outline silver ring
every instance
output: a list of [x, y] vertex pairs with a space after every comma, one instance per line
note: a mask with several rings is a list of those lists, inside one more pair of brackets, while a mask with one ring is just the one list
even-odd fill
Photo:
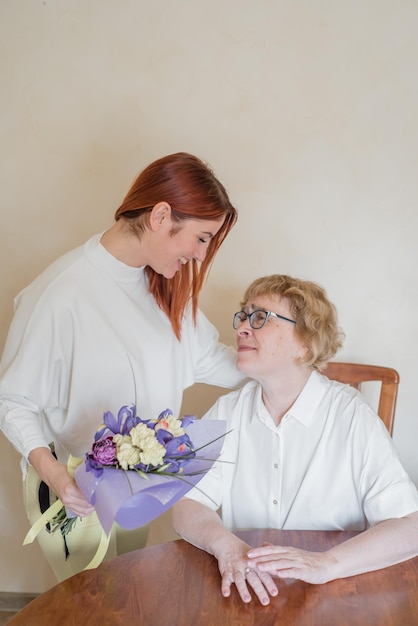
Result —
[[254, 569], [247, 567], [245, 570], [245, 576], [249, 575], [249, 574], [254, 572]]

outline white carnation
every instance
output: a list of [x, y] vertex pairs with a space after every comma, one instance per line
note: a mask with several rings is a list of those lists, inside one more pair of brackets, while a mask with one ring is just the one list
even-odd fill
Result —
[[172, 415], [170, 415], [157, 423], [155, 430], [160, 430], [158, 429], [163, 428], [173, 434], [174, 437], [182, 436], [185, 432], [182, 426], [182, 423], [180, 419], [176, 418]]
[[147, 441], [151, 439], [155, 439], [155, 434], [154, 430], [149, 428], [143, 423], [139, 423], [138, 425], [131, 429], [130, 434], [132, 441], [133, 445], [137, 446], [138, 448], [143, 449]]
[[113, 440], [116, 444], [118, 448], [119, 447], [123, 444], [121, 443], [131, 443], [131, 437], [127, 435], [116, 434], [113, 436]]
[[124, 470], [131, 469], [140, 462], [140, 452], [138, 448], [132, 445], [130, 437], [125, 436], [121, 436], [122, 441], [117, 442], [117, 459], [120, 465]]
[[149, 438], [144, 442], [143, 450], [140, 454], [140, 459], [143, 464], [147, 465], [160, 466], [163, 462], [166, 451], [165, 447], [161, 444], [154, 438]]

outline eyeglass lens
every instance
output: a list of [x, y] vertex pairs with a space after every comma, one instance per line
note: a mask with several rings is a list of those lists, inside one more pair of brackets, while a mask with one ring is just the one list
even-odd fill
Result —
[[268, 312], [263, 310], [257, 310], [249, 314], [244, 311], [239, 311], [234, 315], [233, 324], [234, 329], [235, 329], [248, 318], [250, 325], [253, 329], [259, 329], [263, 327], [266, 321], [268, 316]]

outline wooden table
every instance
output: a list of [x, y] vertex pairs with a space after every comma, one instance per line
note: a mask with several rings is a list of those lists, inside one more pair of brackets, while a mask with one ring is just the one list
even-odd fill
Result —
[[[96, 569], [80, 573], [52, 588], [31, 602], [8, 623], [12, 626], [78, 626], [85, 624], [92, 626], [190, 626], [248, 626], [252, 625], [269, 626], [418, 626], [418, 558], [375, 572], [338, 580], [322, 585], [313, 585], [294, 580], [279, 580], [280, 596], [273, 598], [269, 606], [263, 607], [256, 598], [249, 604], [243, 604], [234, 588], [230, 598], [222, 598], [220, 590], [220, 577], [215, 558], [183, 541], [179, 540], [135, 551], [102, 564]], [[357, 533], [344, 532], [255, 530], [237, 533], [251, 545], [259, 545], [264, 541], [285, 545], [292, 545], [310, 550], [323, 551]]]

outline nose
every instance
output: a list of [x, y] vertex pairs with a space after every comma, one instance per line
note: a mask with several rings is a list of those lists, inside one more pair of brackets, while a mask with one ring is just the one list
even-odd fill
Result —
[[242, 336], [247, 335], [252, 331], [248, 318], [244, 321], [240, 322], [236, 331], [237, 332], [237, 336]]
[[198, 248], [197, 248], [194, 254], [194, 258], [199, 262], [203, 262], [205, 259], [207, 251], [207, 247], [200, 247]]

